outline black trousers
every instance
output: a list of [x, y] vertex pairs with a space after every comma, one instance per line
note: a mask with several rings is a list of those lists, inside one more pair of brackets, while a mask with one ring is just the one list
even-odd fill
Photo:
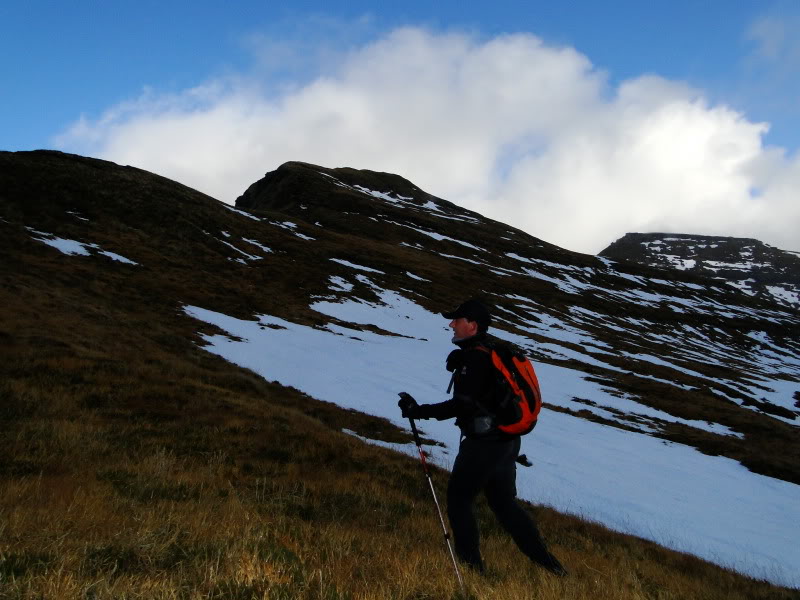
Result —
[[478, 494], [483, 491], [491, 509], [504, 529], [509, 533], [521, 551], [533, 561], [545, 565], [552, 561], [535, 523], [516, 501], [516, 461], [520, 448], [520, 438], [504, 441], [483, 441], [464, 438], [461, 443], [448, 484], [447, 497], [447, 511], [454, 539], [456, 553], [461, 560], [477, 570], [484, 570], [480, 550], [479, 531], [473, 511], [473, 504]]

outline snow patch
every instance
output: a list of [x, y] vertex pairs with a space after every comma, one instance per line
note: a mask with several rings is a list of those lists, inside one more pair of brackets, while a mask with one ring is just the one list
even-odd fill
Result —
[[256, 221], [261, 221], [261, 219], [249, 213], [242, 210], [236, 208], [226, 203], [221, 203], [222, 206], [231, 211]]
[[262, 250], [263, 252], [268, 253], [272, 253], [273, 251], [272, 249], [268, 247], [263, 245], [259, 242], [256, 240], [247, 238], [243, 238], [243, 241], [255, 246]]
[[27, 230], [33, 234], [32, 239], [38, 241], [55, 248], [64, 254], [76, 256], [90, 256], [97, 254], [105, 256], [115, 261], [133, 265], [139, 265], [136, 262], [116, 253], [108, 251], [102, 250], [99, 245], [91, 243], [85, 243], [58, 237], [53, 234], [42, 232], [26, 227]]
[[331, 285], [330, 289], [333, 291], [349, 292], [353, 290], [353, 285], [342, 278], [337, 276], [332, 276], [328, 279]]
[[406, 275], [411, 278], [418, 281], [425, 282], [430, 282], [430, 280], [420, 277], [410, 272], [406, 271]]
[[385, 274], [383, 271], [360, 265], [341, 259], [331, 258], [330, 261], [335, 262], [354, 269], [367, 272], [371, 272], [381, 274]]
[[[690, 447], [599, 424], [544, 408], [536, 431], [523, 439], [522, 451], [534, 460], [535, 468], [518, 472], [518, 491], [522, 498], [589, 518], [626, 533], [631, 533], [781, 585], [800, 586], [800, 545], [800, 525], [795, 508], [800, 505], [800, 486], [752, 473], [733, 460], [705, 455]], [[379, 302], [315, 303], [312, 308], [354, 326], [329, 325], [318, 330], [264, 314], [249, 322], [197, 307], [185, 306], [186, 314], [221, 328], [227, 335], [202, 335], [208, 351], [320, 399], [389, 419], [400, 427], [406, 426], [396, 405], [398, 391], [406, 391], [422, 402], [437, 402], [446, 399], [447, 374], [442, 362], [452, 347], [444, 320], [395, 292], [381, 290]], [[538, 363], [536, 367], [546, 404], [575, 407], [575, 399], [586, 398], [603, 407], [614, 407], [620, 402], [599, 384], [585, 380], [583, 373], [562, 367]], [[459, 432], [450, 421], [422, 421], [423, 434], [445, 443], [445, 448], [431, 447], [432, 461], [448, 469], [459, 444]], [[362, 330], [357, 326], [369, 324], [398, 335], [388, 336]], [[414, 456], [416, 448], [408, 443], [394, 448]], [[320, 366], [311, 376], [302, 366], [310, 361]]]

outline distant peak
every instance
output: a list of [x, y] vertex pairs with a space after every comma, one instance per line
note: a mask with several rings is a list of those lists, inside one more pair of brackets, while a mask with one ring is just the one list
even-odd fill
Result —
[[764, 298], [785, 306], [800, 308], [800, 256], [796, 253], [779, 249], [753, 238], [747, 238], [659, 232], [655, 233], [628, 233], [601, 251], [600, 256], [616, 260], [624, 260], [646, 265], [672, 268], [726, 283], [749, 295]]
[[359, 210], [376, 198], [390, 198], [403, 199], [423, 207], [432, 202], [438, 206], [466, 213], [470, 212], [424, 191], [402, 176], [391, 173], [346, 167], [330, 168], [300, 161], [288, 161], [273, 171], [266, 173], [264, 177], [250, 186], [235, 202], [238, 208], [262, 210], [286, 210], [294, 206], [313, 206], [322, 204], [327, 208], [337, 208], [341, 210]]

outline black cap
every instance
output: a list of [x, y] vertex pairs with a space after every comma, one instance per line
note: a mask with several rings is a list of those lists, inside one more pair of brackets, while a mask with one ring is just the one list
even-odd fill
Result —
[[490, 314], [486, 306], [478, 300], [474, 299], [470, 299], [463, 303], [453, 311], [449, 312], [441, 312], [442, 316], [448, 319], [453, 319], [464, 318], [478, 323], [479, 329], [485, 331], [489, 327], [491, 320]]

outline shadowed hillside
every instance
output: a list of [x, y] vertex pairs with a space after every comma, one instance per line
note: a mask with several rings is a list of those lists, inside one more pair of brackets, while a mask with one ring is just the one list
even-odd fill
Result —
[[[699, 431], [673, 419], [650, 421], [655, 435], [693, 445], [704, 451], [736, 458], [755, 471], [800, 483], [800, 470], [792, 458], [785, 462], [785, 448], [795, 448], [799, 411], [792, 394], [799, 391], [800, 317], [793, 311], [690, 273], [625, 263], [569, 252], [427, 194], [398, 176], [350, 169], [329, 169], [301, 163], [288, 163], [251, 186], [236, 202], [241, 209], [278, 209], [299, 222], [318, 224], [317, 233], [359, 241], [342, 247], [335, 256], [382, 271], [373, 280], [385, 288], [413, 290], [415, 301], [433, 310], [478, 292], [494, 305], [502, 328], [533, 341], [525, 349], [539, 361], [566, 366], [584, 372], [617, 394], [686, 421], [711, 421], [741, 435], [720, 435]], [[617, 426], [641, 428], [644, 416], [627, 415], [613, 406], [595, 407], [590, 400], [571, 399], [558, 409]], [[358, 283], [347, 293], [328, 290], [322, 296], [338, 299], [356, 297], [368, 301], [375, 298], [374, 290]], [[769, 394], [769, 381], [785, 378], [788, 386]], [[425, 281], [411, 280], [404, 274], [409, 271]], [[771, 360], [773, 350], [786, 360]], [[334, 275], [347, 269], [327, 269]]]
[[[616, 408], [591, 398], [553, 396], [549, 410], [694, 446], [707, 453], [728, 456], [756, 472], [789, 481], [800, 482], [797, 441], [798, 317], [781, 307], [684, 274], [572, 253], [429, 195], [394, 175], [289, 163], [249, 189], [234, 208], [167, 179], [131, 167], [54, 152], [4, 153], [0, 154], [0, 456], [0, 598], [456, 598], [456, 589], [419, 465], [404, 455], [363, 442], [359, 437], [405, 445], [410, 435], [387, 419], [341, 407], [264, 378], [206, 351], [208, 336], [230, 334], [186, 314], [189, 305], [247, 320], [263, 314], [318, 331], [333, 327], [382, 336], [398, 336], [371, 323], [355, 323], [314, 310], [315, 303], [381, 303], [380, 289], [398, 291], [432, 313], [476, 290], [496, 307], [497, 326], [542, 364], [576, 371], [622, 403]], [[798, 592], [764, 583], [552, 509], [530, 506], [552, 546], [574, 573], [565, 581], [518, 565], [519, 555], [482, 504], [479, 508], [490, 575], [467, 578], [471, 597], [522, 598], [798, 598]], [[446, 474], [437, 470], [435, 480], [442, 498]], [[354, 275], [353, 264], [371, 269], [368, 278]]]

